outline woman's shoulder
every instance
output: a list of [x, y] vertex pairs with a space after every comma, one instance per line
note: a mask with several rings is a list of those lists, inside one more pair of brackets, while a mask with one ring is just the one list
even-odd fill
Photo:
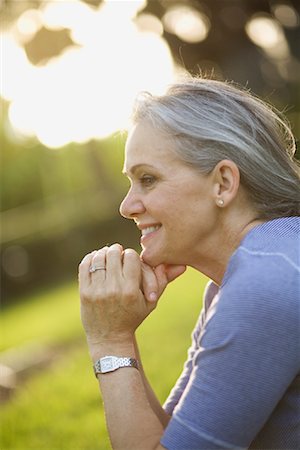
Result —
[[299, 304], [300, 292], [300, 260], [299, 241], [300, 221], [299, 217], [292, 218], [278, 219], [262, 224], [251, 231], [242, 242], [230, 260], [222, 284], [222, 291], [233, 297], [237, 296], [240, 303], [259, 305], [263, 301], [266, 305], [269, 299], [270, 307], [274, 308], [276, 304], [295, 305]]
[[[280, 336], [284, 336], [289, 329], [289, 346], [293, 347], [293, 354], [299, 352], [299, 319], [300, 297], [300, 269], [288, 252], [268, 250], [265, 252], [253, 250], [245, 246], [246, 250], [240, 249], [236, 252], [230, 263], [219, 292], [218, 303], [215, 308], [222, 324], [230, 324], [233, 333], [238, 329], [238, 335], [252, 336], [252, 332], [257, 335], [263, 335], [276, 328]], [[245, 330], [250, 332], [245, 334]]]
[[284, 256], [289, 259], [299, 268], [300, 248], [300, 217], [296, 216], [276, 219], [262, 223], [262, 224], [255, 227], [245, 236], [237, 250], [248, 253], [249, 255], [259, 255], [267, 257]]
[[264, 281], [270, 281], [274, 282], [279, 279], [286, 277], [288, 273], [300, 273], [300, 217], [287, 217], [266, 222], [252, 229], [246, 236], [230, 259], [224, 281], [228, 282], [233, 274], [237, 275], [241, 278], [255, 275], [259, 279], [264, 278]]

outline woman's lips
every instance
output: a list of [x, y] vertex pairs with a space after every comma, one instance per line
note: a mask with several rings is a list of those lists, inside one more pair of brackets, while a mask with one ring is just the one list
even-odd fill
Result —
[[146, 227], [142, 229], [141, 243], [143, 243], [154, 235], [161, 227], [161, 225], [156, 225], [152, 226]]

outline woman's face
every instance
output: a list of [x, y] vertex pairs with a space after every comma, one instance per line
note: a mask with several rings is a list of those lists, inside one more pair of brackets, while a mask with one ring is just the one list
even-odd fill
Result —
[[131, 186], [120, 207], [120, 215], [134, 220], [141, 231], [142, 258], [148, 265], [155, 266], [161, 263], [194, 265], [201, 254], [201, 249], [207, 243], [216, 223], [215, 200], [213, 193], [213, 183], [210, 175], [203, 175], [183, 163], [172, 148], [174, 144], [170, 138], [144, 123], [138, 123], [130, 132], [126, 145], [124, 171], [130, 180]]

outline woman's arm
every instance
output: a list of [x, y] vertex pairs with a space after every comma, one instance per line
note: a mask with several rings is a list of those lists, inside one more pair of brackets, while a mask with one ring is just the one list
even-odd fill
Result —
[[[168, 281], [183, 273], [185, 268], [165, 270], [158, 268], [157, 273], [150, 269], [143, 268], [138, 254], [132, 250], [123, 250], [120, 245], [116, 244], [108, 248], [104, 248], [85, 257], [80, 265], [79, 272], [79, 277], [81, 304], [81, 317], [86, 334], [90, 353], [94, 363], [99, 359], [107, 355], [136, 358], [138, 350], [134, 336], [137, 328], [142, 322], [155, 308], [157, 301]], [[124, 367], [111, 372], [97, 375], [103, 398], [108, 429], [112, 443], [113, 449], [147, 450], [162, 449], [159, 443], [168, 419], [155, 396], [147, 381], [142, 368]], [[90, 269], [92, 265], [102, 269], [90, 273]], [[149, 301], [152, 297], [149, 293], [156, 292], [156, 300]], [[149, 281], [143, 283], [145, 279]]]
[[[159, 444], [164, 428], [159, 418], [153, 408], [153, 400], [149, 398], [149, 391], [147, 392], [145, 387], [142, 372], [132, 367], [118, 369], [113, 372], [98, 375], [99, 385], [102, 395], [104, 405], [107, 427], [113, 450], [147, 450], [164, 449]], [[96, 349], [90, 348], [91, 357], [94, 362], [101, 357], [108, 355], [136, 357], [134, 341], [128, 342], [98, 345]]]
[[135, 353], [136, 357], [140, 363], [140, 372], [145, 390], [149, 403], [152, 409], [160, 421], [164, 429], [166, 427], [169, 421], [171, 416], [166, 413], [162, 407], [153, 390], [146, 376], [143, 368], [136, 338], [134, 338], [134, 343]]

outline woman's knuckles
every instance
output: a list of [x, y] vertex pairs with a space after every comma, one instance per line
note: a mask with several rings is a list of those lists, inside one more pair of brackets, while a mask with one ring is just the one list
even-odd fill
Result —
[[113, 253], [117, 253], [121, 254], [123, 250], [123, 248], [120, 244], [116, 243], [112, 245], [106, 249], [106, 253], [109, 254]]
[[141, 269], [141, 263], [140, 258], [137, 252], [134, 250], [130, 248], [126, 249], [125, 249], [123, 253], [123, 263], [124, 265], [128, 265], [128, 263], [131, 267], [135, 267], [137, 271], [140, 271]]
[[107, 298], [116, 295], [117, 289], [109, 291], [104, 287], [101, 286], [97, 287], [90, 285], [86, 286], [82, 286], [80, 289], [80, 297], [83, 302], [88, 302], [86, 303], [92, 302], [103, 301]]
[[138, 298], [139, 292], [132, 284], [129, 284], [124, 287], [123, 295], [126, 300], [130, 302], [134, 301]]

